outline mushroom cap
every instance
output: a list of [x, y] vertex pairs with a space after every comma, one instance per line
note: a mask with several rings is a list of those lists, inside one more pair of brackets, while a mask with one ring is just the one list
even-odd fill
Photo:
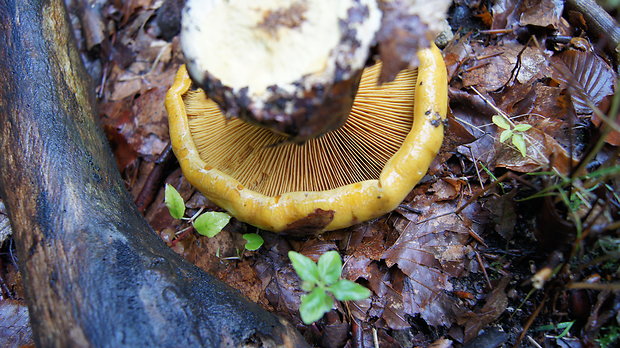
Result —
[[265, 230], [295, 234], [315, 233], [343, 228], [380, 216], [394, 209], [423, 177], [441, 145], [443, 138], [443, 125], [447, 109], [447, 75], [441, 54], [435, 46], [418, 51], [419, 69], [401, 72], [393, 82], [379, 86], [375, 85], [381, 67], [375, 66], [365, 70], [348, 122], [340, 129], [301, 145], [280, 142], [283, 137], [264, 129], [235, 120], [226, 121], [215, 104], [198, 89], [192, 89], [192, 83], [185, 68], [181, 67], [166, 97], [166, 106], [169, 116], [171, 139], [173, 150], [188, 181], [214, 202], [238, 219]]

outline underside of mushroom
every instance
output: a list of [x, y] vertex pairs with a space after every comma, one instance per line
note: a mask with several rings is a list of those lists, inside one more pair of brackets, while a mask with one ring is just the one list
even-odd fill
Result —
[[240, 220], [266, 230], [298, 234], [314, 233], [346, 227], [384, 214], [394, 209], [424, 175], [440, 147], [443, 137], [443, 128], [447, 107], [447, 80], [445, 66], [439, 51], [435, 46], [418, 52], [419, 69], [401, 71], [393, 82], [380, 85], [376, 84], [381, 64], [366, 69], [348, 121], [339, 129], [301, 145], [282, 143], [283, 136], [238, 120], [227, 120], [216, 103], [208, 98], [203, 90], [194, 85], [184, 68], [180, 69], [166, 99], [166, 105], [169, 115], [172, 146], [187, 179], [211, 200]]
[[379, 86], [376, 83], [382, 64], [377, 64], [365, 71], [349, 117], [343, 126], [318, 138], [309, 140], [303, 145], [283, 143], [285, 137], [255, 125], [246, 123], [238, 119], [226, 120], [215, 102], [209, 99], [202, 89], [189, 90], [184, 98], [191, 134], [202, 159], [206, 164], [238, 180], [244, 187], [268, 196], [276, 196], [287, 192], [304, 191], [324, 191], [366, 180], [378, 179], [386, 162], [399, 148], [411, 129], [416, 76], [416, 71], [402, 71], [396, 81]]

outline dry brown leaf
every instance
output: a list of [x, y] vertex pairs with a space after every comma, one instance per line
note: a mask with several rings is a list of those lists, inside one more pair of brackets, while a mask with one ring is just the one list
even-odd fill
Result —
[[524, 0], [521, 6], [523, 10], [521, 14], [519, 23], [522, 26], [530, 25], [552, 29], [556, 29], [560, 27], [560, 23], [562, 19], [562, 14], [564, 6], [564, 1], [560, 0]]
[[353, 257], [345, 257], [344, 262], [342, 273], [342, 277], [354, 281], [360, 278], [367, 278], [369, 273], [370, 273], [369, 268], [370, 264], [374, 261], [364, 256], [357, 256]]
[[616, 75], [610, 65], [593, 52], [583, 52], [575, 50], [570, 50], [561, 53], [553, 58], [553, 77], [562, 82], [561, 86], [565, 88], [569, 88], [576, 112], [580, 114], [588, 114], [593, 111], [588, 104], [589, 102], [596, 106], [606, 97], [613, 94]]
[[433, 192], [435, 197], [439, 201], [443, 201], [455, 199], [461, 191], [461, 187], [462, 181], [457, 179], [449, 178], [445, 178], [437, 181], [431, 185], [429, 192]]
[[275, 312], [287, 319], [297, 323], [301, 323], [298, 311], [301, 303], [300, 297], [305, 293], [301, 290], [301, 283], [297, 275], [290, 264], [274, 269], [271, 279], [265, 289], [265, 296], [270, 306], [273, 306]]
[[115, 66], [112, 74], [114, 74], [113, 78], [117, 81], [111, 89], [112, 93], [108, 99], [110, 101], [119, 101], [131, 96], [133, 96], [138, 93], [143, 89], [143, 81], [134, 74], [129, 72], [118, 72], [114, 71], [119, 68]]
[[442, 51], [448, 75], [449, 82], [453, 78], [461, 65], [468, 58], [472, 56], [473, 50], [469, 42], [472, 34], [471, 32], [463, 36], [457, 33], [455, 36]]
[[[615, 146], [620, 146], [620, 132], [613, 130], [606, 136], [605, 141], [609, 144]], [[603, 122], [596, 114], [592, 116], [592, 121], [595, 126], [600, 127]], [[617, 125], [620, 124], [620, 113], [615, 117], [615, 121]]]
[[467, 272], [469, 246], [465, 244], [469, 237], [470, 230], [477, 233], [481, 232], [481, 227], [477, 224], [472, 222], [467, 216], [477, 210], [477, 205], [471, 205], [463, 211], [462, 215], [448, 214], [456, 209], [456, 202], [435, 202], [429, 205], [423, 198], [413, 202], [412, 207], [422, 212], [417, 221], [409, 221], [398, 217], [394, 222], [395, 229], [401, 232], [401, 236], [388, 251], [383, 255], [388, 266], [397, 265], [407, 276], [403, 281], [403, 289], [402, 294], [405, 313], [412, 315], [420, 314], [430, 325], [447, 325], [452, 321], [453, 317], [454, 302], [445, 294], [445, 290], [451, 290], [452, 286], [447, 278], [461, 276]]
[[453, 346], [453, 341], [445, 338], [442, 338], [437, 340], [427, 347], [430, 348], [452, 348]]
[[135, 129], [133, 134], [129, 134], [130, 143], [135, 145], [140, 144], [137, 150], [140, 154], [148, 156], [156, 156], [161, 153], [166, 146], [169, 140], [167, 114], [163, 105], [168, 86], [164, 84], [160, 87], [150, 89], [142, 93], [134, 102], [132, 109], [135, 116], [134, 123]]
[[230, 262], [226, 263], [226, 268], [219, 271], [216, 275], [218, 278], [233, 288], [239, 290], [245, 296], [252, 301], [256, 303], [263, 304], [264, 300], [264, 291], [261, 280], [258, 277], [250, 259], [246, 257], [240, 261], [234, 263]]
[[465, 342], [469, 341], [477, 336], [479, 331], [494, 321], [502, 315], [506, 309], [508, 302], [505, 289], [511, 278], [504, 277], [488, 296], [484, 306], [475, 312], [470, 312], [463, 315], [459, 318], [459, 324], [465, 326]]
[[495, 224], [494, 225], [495, 231], [497, 232], [507, 241], [511, 240], [517, 220], [516, 205], [514, 200], [517, 190], [514, 190], [506, 194], [499, 196], [492, 196], [487, 200], [485, 201], [484, 206], [488, 209]]
[[338, 250], [336, 244], [330, 241], [315, 239], [308, 239], [307, 241], [301, 244], [297, 251], [298, 252], [311, 259], [317, 263], [321, 255], [328, 251], [333, 250]]
[[395, 330], [408, 328], [410, 325], [407, 321], [404, 309], [404, 302], [402, 294], [403, 288], [403, 281], [406, 276], [398, 268], [387, 270], [383, 267], [379, 267], [378, 263], [373, 263], [369, 268], [369, 284], [370, 288], [376, 296], [373, 300], [372, 310], [368, 314], [372, 316], [380, 317], [385, 320], [388, 327]]
[[506, 0], [499, 0], [495, 1], [491, 10], [493, 14], [493, 20], [492, 24], [491, 29], [499, 29], [512, 28], [518, 26], [519, 16], [518, 9], [520, 4], [516, 1]]
[[482, 92], [499, 90], [497, 89], [508, 85], [515, 77], [521, 84], [546, 75], [548, 72], [547, 59], [538, 48], [532, 47], [525, 47], [515, 41], [507, 41], [501, 46], [474, 46], [476, 57], [481, 57], [478, 59], [473, 59], [462, 66], [463, 71], [461, 74], [463, 86], [475, 86]]
[[440, 156], [446, 152], [453, 152], [460, 145], [474, 141], [476, 139], [462, 123], [456, 120], [452, 114], [449, 114], [448, 119], [447, 117], [448, 123], [447, 131], [444, 137], [444, 141], [441, 149], [439, 152]]
[[499, 167], [503, 167], [519, 172], [531, 172], [552, 167], [564, 174], [568, 174], [573, 167], [577, 166], [577, 161], [571, 159], [566, 151], [554, 138], [535, 128], [532, 128], [524, 133], [526, 144], [527, 154], [524, 158], [520, 152], [506, 141], [506, 143], [496, 143], [496, 156], [495, 165]]

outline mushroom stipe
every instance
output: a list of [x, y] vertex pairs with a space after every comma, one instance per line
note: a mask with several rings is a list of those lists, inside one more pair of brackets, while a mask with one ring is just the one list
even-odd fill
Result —
[[[360, 161], [359, 167], [376, 167], [378, 161], [384, 166], [378, 170], [361, 170], [344, 166], [349, 157], [321, 159], [318, 166], [325, 170], [332, 167], [341, 174], [318, 174], [308, 177], [285, 178], [293, 174], [282, 170], [272, 175], [272, 171], [278, 171], [277, 162], [266, 164], [262, 152], [243, 172], [253, 171], [269, 178], [258, 179], [254, 176], [234, 176], [233, 162], [242, 167], [245, 160], [249, 158], [248, 152], [235, 160], [228, 158], [220, 161], [218, 165], [207, 163], [206, 158], [228, 147], [248, 146], [248, 151], [263, 152], [278, 139], [276, 135], [264, 135], [265, 130], [244, 124], [237, 120], [214, 122], [220, 126], [215, 134], [226, 134], [225, 127], [244, 128], [242, 137], [227, 140], [229, 145], [212, 146], [200, 139], [196, 124], [203, 122], [205, 117], [225, 118], [216, 107], [209, 112], [208, 98], [195, 95], [201, 90], [191, 90], [192, 82], [184, 66], [179, 69], [175, 80], [166, 97], [166, 106], [169, 116], [172, 147], [186, 178], [207, 197], [239, 220], [266, 230], [296, 234], [311, 234], [343, 228], [380, 216], [393, 210], [422, 178], [440, 148], [443, 138], [443, 122], [447, 109], [447, 82], [446, 69], [440, 52], [435, 46], [418, 52], [420, 63], [417, 71], [402, 72], [392, 86], [367, 87], [374, 93], [389, 95], [402, 88], [404, 82], [410, 84], [413, 98], [403, 99], [413, 104], [409, 109], [388, 104], [370, 106], [366, 113], [381, 117], [390, 114], [392, 108], [402, 108], [413, 121], [409, 129], [401, 126], [383, 131], [387, 140], [369, 139], [370, 147], [375, 142], [379, 152], [373, 153], [369, 159]], [[330, 134], [300, 146], [291, 144], [271, 146], [271, 151], [289, 159], [294, 156], [295, 147], [316, 146], [310, 155], [299, 158], [315, 159], [322, 156], [331, 156], [325, 146], [316, 145], [329, 138]], [[316, 165], [303, 163], [288, 166], [308, 175], [311, 171], [298, 169]], [[377, 158], [386, 156], [382, 146], [393, 147], [395, 141], [399, 145], [383, 160]], [[384, 118], [374, 123], [404, 123], [396, 119]], [[323, 182], [317, 176], [333, 177], [333, 183]], [[200, 108], [205, 108], [205, 115], [190, 115]], [[268, 183], [276, 181], [286, 182], [283, 188]], [[203, 99], [199, 107], [189, 103], [194, 99]], [[352, 179], [341, 179], [350, 170]], [[346, 142], [336, 144], [342, 148], [349, 147]], [[261, 145], [256, 145], [257, 139], [263, 139]], [[364, 74], [372, 74], [372, 66]], [[359, 138], [372, 137], [366, 133]], [[204, 135], [208, 138], [215, 138], [220, 136]], [[359, 102], [356, 96], [354, 110]], [[349, 119], [355, 119], [353, 110]], [[365, 109], [359, 106], [363, 115]]]

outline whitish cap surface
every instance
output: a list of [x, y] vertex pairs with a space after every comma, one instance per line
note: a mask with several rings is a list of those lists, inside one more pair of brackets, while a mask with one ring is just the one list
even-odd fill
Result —
[[188, 0], [183, 15], [181, 42], [191, 76], [200, 84], [206, 72], [226, 86], [234, 90], [247, 88], [248, 97], [253, 98], [266, 94], [268, 87], [276, 85], [282, 90], [303, 92], [299, 87], [300, 82], [306, 89], [314, 85], [347, 79], [364, 67], [370, 46], [380, 25], [381, 15], [375, 0], [319, 0], [307, 1], [273, 0]]

